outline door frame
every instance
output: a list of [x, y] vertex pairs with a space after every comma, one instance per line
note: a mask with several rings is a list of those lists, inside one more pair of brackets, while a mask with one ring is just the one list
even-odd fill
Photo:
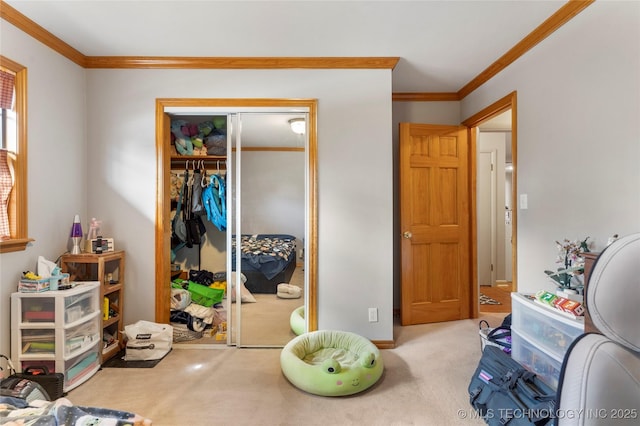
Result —
[[170, 117], [165, 111], [165, 107], [182, 107], [205, 108], [209, 107], [248, 108], [262, 107], [285, 108], [307, 108], [309, 117], [307, 125], [308, 139], [307, 155], [308, 167], [307, 195], [308, 209], [306, 220], [308, 254], [305, 273], [308, 274], [307, 303], [305, 314], [308, 332], [317, 330], [317, 99], [233, 98], [229, 99], [205, 98], [166, 98], [156, 100], [156, 189], [155, 246], [155, 321], [159, 323], [170, 323], [170, 250], [171, 244], [170, 203], [165, 201], [169, 199], [170, 183]]
[[472, 306], [472, 318], [479, 317], [479, 289], [477, 277], [477, 225], [476, 210], [477, 206], [476, 195], [477, 166], [476, 162], [477, 148], [477, 126], [506, 111], [511, 110], [512, 154], [513, 173], [512, 178], [512, 252], [512, 291], [517, 291], [517, 182], [517, 91], [514, 91], [466, 119], [461, 123], [469, 128], [470, 144], [470, 176], [472, 180], [471, 193], [471, 229], [472, 241], [471, 245], [472, 263], [471, 269], [472, 283], [471, 295], [474, 302]]

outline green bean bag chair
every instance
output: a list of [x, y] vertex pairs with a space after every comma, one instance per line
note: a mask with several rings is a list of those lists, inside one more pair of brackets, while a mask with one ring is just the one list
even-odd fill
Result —
[[292, 384], [300, 389], [313, 394], [324, 396], [343, 396], [355, 394], [364, 391], [376, 383], [381, 376], [384, 368], [382, 358], [377, 347], [367, 339], [354, 333], [342, 331], [322, 330], [302, 334], [291, 340], [282, 350], [280, 360], [283, 373]]
[[290, 326], [292, 331], [298, 336], [304, 333], [306, 328], [305, 316], [304, 311], [304, 305], [299, 307], [292, 312], [290, 316]]

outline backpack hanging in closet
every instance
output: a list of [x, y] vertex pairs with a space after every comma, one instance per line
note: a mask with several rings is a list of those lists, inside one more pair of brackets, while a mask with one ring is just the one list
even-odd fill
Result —
[[193, 205], [192, 201], [194, 193], [194, 187], [200, 185], [200, 181], [196, 183], [194, 178], [196, 174], [194, 170], [194, 173], [188, 181], [185, 173], [185, 180], [187, 183], [187, 189], [183, 203], [183, 211], [185, 219], [187, 236], [186, 241], [186, 247], [191, 248], [195, 245], [200, 245], [202, 236], [206, 233], [206, 229], [199, 215], [195, 214], [192, 209]]
[[209, 185], [203, 190], [202, 197], [208, 220], [212, 222], [220, 231], [226, 230], [226, 206], [225, 183], [224, 178], [217, 174], [213, 174], [211, 178]]
[[188, 176], [188, 171], [185, 171], [184, 181], [179, 194], [176, 212], [172, 221], [171, 250], [171, 263], [176, 259], [176, 252], [186, 245], [187, 235], [187, 228], [184, 220], [182, 207]]

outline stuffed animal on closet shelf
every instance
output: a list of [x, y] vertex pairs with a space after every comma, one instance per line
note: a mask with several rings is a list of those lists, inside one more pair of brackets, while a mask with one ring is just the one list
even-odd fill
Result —
[[193, 155], [193, 144], [191, 138], [183, 133], [183, 127], [189, 124], [184, 120], [176, 120], [171, 122], [171, 130], [172, 134], [175, 138], [175, 145], [177, 152], [181, 155]]

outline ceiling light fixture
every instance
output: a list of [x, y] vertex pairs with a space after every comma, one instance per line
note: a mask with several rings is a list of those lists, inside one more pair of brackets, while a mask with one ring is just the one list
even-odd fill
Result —
[[305, 133], [306, 127], [306, 120], [303, 118], [293, 118], [288, 121], [293, 132], [300, 135]]

